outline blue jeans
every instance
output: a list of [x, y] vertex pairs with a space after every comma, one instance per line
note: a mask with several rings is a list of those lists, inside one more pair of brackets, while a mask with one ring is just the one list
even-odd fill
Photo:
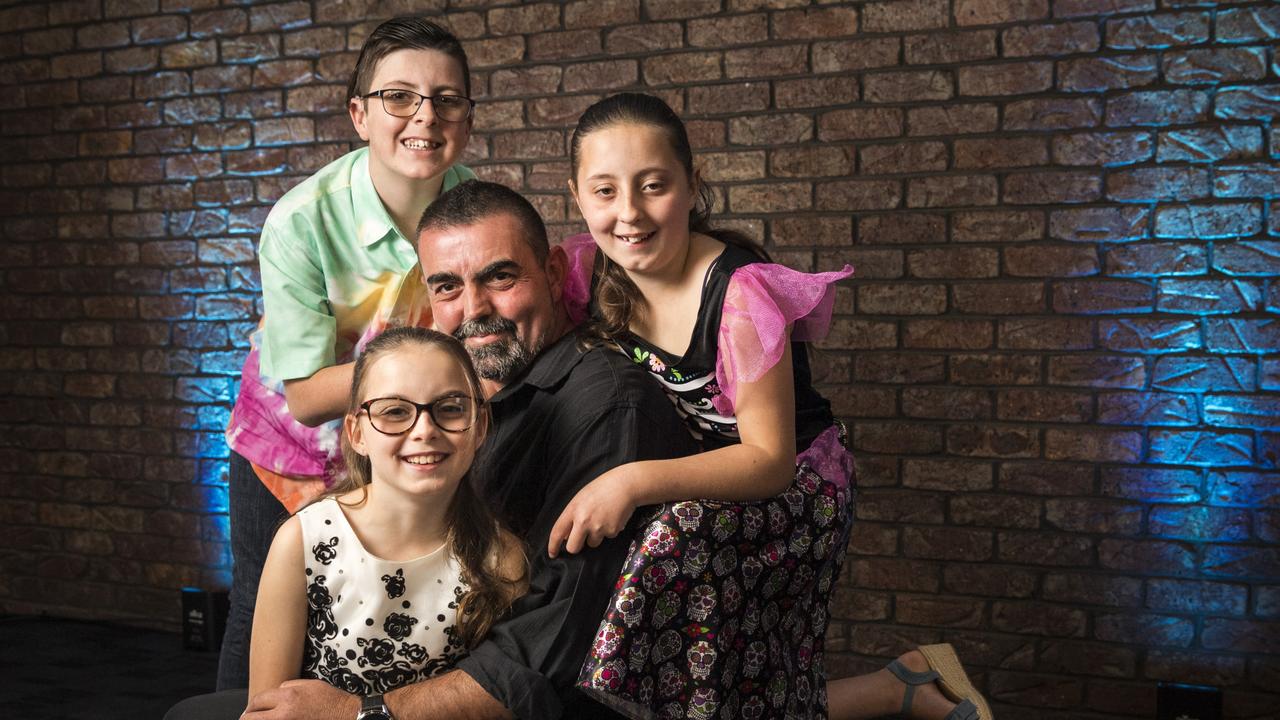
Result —
[[284, 507], [260, 481], [248, 460], [232, 450], [230, 456], [229, 483], [229, 507], [230, 541], [233, 564], [228, 616], [221, 646], [216, 689], [248, 688], [250, 639], [258, 586], [266, 557], [276, 530], [288, 515]]

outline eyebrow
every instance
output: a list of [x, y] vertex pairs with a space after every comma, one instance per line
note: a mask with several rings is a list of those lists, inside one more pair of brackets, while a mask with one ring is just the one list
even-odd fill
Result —
[[[509, 271], [520, 272], [521, 266], [516, 262], [508, 257], [491, 262], [473, 276], [474, 281], [480, 283], [487, 282], [500, 272]], [[463, 283], [463, 278], [456, 273], [450, 272], [439, 272], [426, 277], [426, 284], [430, 287], [444, 282]]]
[[[388, 86], [403, 86], [403, 89], [408, 89], [417, 91], [418, 85], [412, 82], [403, 80], [389, 80], [384, 84], [384, 88]], [[452, 85], [446, 84], [433, 89], [433, 94], [438, 95], [445, 91], [462, 94], [462, 89]]]
[[426, 278], [426, 284], [430, 287], [445, 282], [461, 283], [462, 279], [457, 273], [443, 272], [439, 272], [431, 275]]
[[[665, 175], [669, 173], [669, 169], [661, 167], [644, 168], [636, 172], [635, 175], [640, 176], [642, 175], [656, 173]], [[586, 178], [586, 180], [615, 179], [615, 175], [611, 173], [597, 173]]]
[[504, 271], [513, 271], [518, 273], [521, 269], [520, 265], [513, 260], [506, 258], [495, 261], [486, 266], [475, 275], [475, 279], [479, 282], [486, 282], [491, 279], [495, 275]]
[[[444, 399], [461, 398], [473, 399], [466, 389], [454, 389], [445, 391], [423, 404], [430, 404]], [[368, 402], [376, 400], [394, 399], [412, 403], [416, 403], [416, 401], [400, 393], [392, 393], [394, 394], [380, 396], [373, 398], [368, 398], [363, 402]]]

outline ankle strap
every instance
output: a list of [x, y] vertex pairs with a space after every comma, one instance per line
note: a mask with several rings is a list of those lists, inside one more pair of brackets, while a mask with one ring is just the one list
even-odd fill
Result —
[[906, 686], [901, 714], [905, 716], [909, 714], [916, 686], [923, 685], [933, 682], [940, 677], [939, 673], [933, 670], [919, 672], [911, 670], [895, 659], [887, 667], [890, 673], [903, 682]]

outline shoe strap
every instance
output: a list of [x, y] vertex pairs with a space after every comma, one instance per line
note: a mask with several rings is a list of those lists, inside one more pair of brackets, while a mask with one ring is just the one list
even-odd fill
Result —
[[980, 715], [977, 707], [973, 701], [969, 699], [965, 699], [960, 703], [943, 720], [980, 720]]
[[940, 677], [939, 673], [933, 670], [919, 672], [911, 670], [896, 659], [886, 666], [890, 673], [903, 682], [906, 686], [901, 714], [908, 715], [911, 707], [916, 686], [923, 685], [933, 682]]

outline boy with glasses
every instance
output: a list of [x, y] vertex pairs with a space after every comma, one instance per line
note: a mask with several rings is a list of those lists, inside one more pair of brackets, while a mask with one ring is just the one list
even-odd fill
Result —
[[401, 17], [382, 23], [365, 41], [349, 84], [347, 109], [359, 137], [369, 144], [332, 162], [285, 194], [274, 206], [265, 223], [259, 248], [264, 314], [244, 366], [239, 395], [225, 435], [231, 449], [229, 507], [233, 574], [230, 610], [220, 658], [217, 689], [247, 687], [249, 636], [258, 583], [266, 553], [279, 521], [321, 493], [339, 466], [339, 423], [350, 394], [353, 362], [364, 344], [390, 325], [431, 325], [417, 264], [414, 229], [425, 208], [447, 189], [476, 176], [458, 163], [469, 139], [474, 115], [467, 58], [458, 40], [446, 30], [423, 18]]

